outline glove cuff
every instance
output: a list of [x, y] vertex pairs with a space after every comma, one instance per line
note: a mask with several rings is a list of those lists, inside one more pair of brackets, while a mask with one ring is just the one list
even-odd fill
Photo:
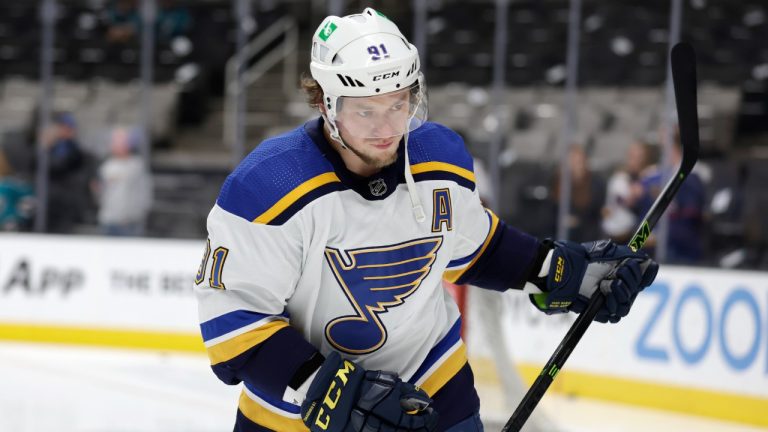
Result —
[[318, 350], [312, 356], [301, 365], [299, 367], [291, 378], [287, 387], [283, 395], [283, 400], [290, 403], [301, 405], [306, 397], [307, 392], [312, 380], [317, 373], [324, 362], [325, 358]]
[[587, 265], [585, 249], [582, 245], [571, 242], [550, 242], [553, 248], [549, 265], [543, 283], [544, 293], [535, 295], [531, 300], [537, 308], [548, 314], [568, 313], [579, 292], [580, 282], [583, 277]]
[[[547, 238], [540, 242], [539, 245], [536, 258], [533, 261], [527, 273], [526, 281], [531, 283], [541, 290], [543, 292], [547, 292], [546, 282], [548, 269], [543, 269], [547, 258], [554, 247], [554, 240]], [[543, 276], [541, 276], [542, 270], [546, 270]]]
[[325, 359], [325, 357], [317, 350], [313, 355], [298, 368], [292, 377], [289, 383], [290, 388], [297, 389], [306, 382], [308, 378], [318, 370], [322, 365]]

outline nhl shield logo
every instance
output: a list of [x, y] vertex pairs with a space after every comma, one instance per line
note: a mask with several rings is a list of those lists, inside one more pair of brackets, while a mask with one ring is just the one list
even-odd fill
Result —
[[370, 181], [368, 184], [371, 194], [376, 197], [384, 195], [387, 191], [387, 185], [385, 181], [381, 178], [377, 178], [377, 179]]

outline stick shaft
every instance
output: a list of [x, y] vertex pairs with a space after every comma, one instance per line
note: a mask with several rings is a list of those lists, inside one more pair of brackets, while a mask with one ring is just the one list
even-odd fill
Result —
[[[646, 214], [629, 243], [629, 247], [635, 251], [639, 250], [647, 240], [654, 226], [673, 199], [683, 182], [694, 166], [698, 157], [699, 144], [696, 87], [695, 54], [692, 47], [685, 43], [679, 43], [673, 48], [671, 56], [672, 71], [678, 114], [681, 142], [683, 151], [681, 165]], [[605, 298], [600, 290], [596, 290], [587, 307], [577, 318], [502, 430], [504, 432], [512, 431], [519, 432], [588, 328], [605, 302]]]

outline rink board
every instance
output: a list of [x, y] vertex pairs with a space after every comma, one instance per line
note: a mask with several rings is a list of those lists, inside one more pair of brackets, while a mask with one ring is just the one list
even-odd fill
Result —
[[[616, 325], [593, 323], [552, 385], [554, 391], [720, 418], [768, 427], [768, 333], [768, 273], [663, 266], [654, 284], [636, 300], [631, 314]], [[518, 363], [522, 374], [532, 382], [557, 346], [574, 320], [574, 315], [546, 316], [533, 310], [526, 295], [509, 291], [503, 295], [504, 313], [499, 322], [505, 332], [506, 349]], [[490, 357], [488, 341], [474, 331], [469, 339], [470, 355], [483, 358]], [[470, 329], [484, 324], [470, 315]], [[478, 375], [492, 373], [492, 367], [479, 367]]]
[[[555, 391], [706, 415], [768, 427], [768, 312], [768, 274], [663, 266], [655, 284], [639, 297], [631, 315], [617, 325], [593, 324], [551, 388]], [[2, 234], [0, 242], [0, 339], [8, 340], [203, 352], [202, 342], [198, 334], [197, 307], [191, 289], [205, 246], [203, 241], [148, 240]], [[552, 353], [572, 321], [574, 316], [546, 316], [535, 311], [521, 293], [511, 292], [504, 295], [505, 313], [498, 323], [506, 330], [505, 343], [526, 377], [532, 378]], [[487, 343], [480, 335], [469, 340], [470, 356], [480, 359], [489, 357]], [[475, 366], [479, 379], [493, 368]]]

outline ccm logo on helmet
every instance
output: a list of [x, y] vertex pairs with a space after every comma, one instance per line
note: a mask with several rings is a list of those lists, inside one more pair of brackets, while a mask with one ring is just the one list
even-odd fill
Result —
[[372, 80], [375, 81], [383, 80], [399, 76], [400, 75], [400, 71], [396, 71], [394, 72], [390, 72], [382, 74], [376, 75], [374, 76]]

